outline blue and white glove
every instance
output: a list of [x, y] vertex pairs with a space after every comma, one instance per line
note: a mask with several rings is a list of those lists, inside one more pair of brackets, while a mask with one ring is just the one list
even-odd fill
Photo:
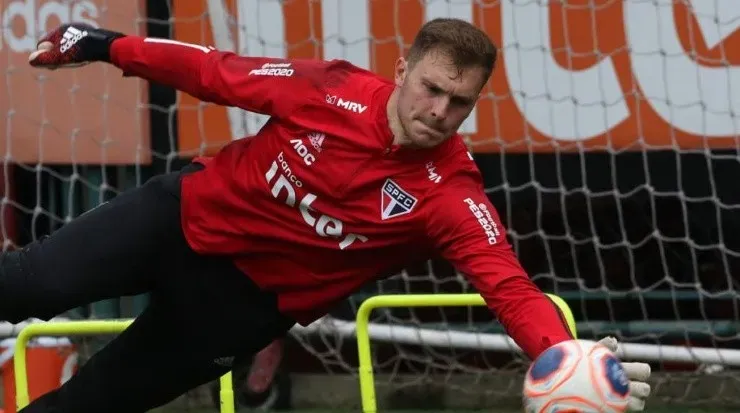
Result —
[[[645, 363], [633, 362], [621, 362], [629, 382], [630, 397], [628, 407], [628, 411], [643, 411], [645, 407], [645, 403], [651, 392], [651, 387], [647, 382], [651, 374], [651, 369], [649, 365]], [[618, 350], [618, 341], [613, 337], [605, 337], [598, 342], [615, 354]]]

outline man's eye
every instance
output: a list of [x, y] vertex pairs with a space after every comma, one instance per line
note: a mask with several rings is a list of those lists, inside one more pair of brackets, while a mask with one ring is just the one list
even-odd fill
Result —
[[452, 98], [452, 103], [458, 106], [468, 106], [472, 104], [473, 102], [470, 100], [462, 98], [454, 98], [453, 100]]

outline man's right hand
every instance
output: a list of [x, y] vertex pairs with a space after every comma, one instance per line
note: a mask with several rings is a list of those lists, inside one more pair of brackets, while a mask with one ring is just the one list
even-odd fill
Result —
[[110, 46], [114, 40], [125, 36], [124, 34], [96, 28], [87, 24], [70, 23], [62, 25], [48, 33], [37, 43], [37, 50], [29, 54], [29, 65], [52, 70], [59, 68], [78, 67], [97, 61], [110, 62]]

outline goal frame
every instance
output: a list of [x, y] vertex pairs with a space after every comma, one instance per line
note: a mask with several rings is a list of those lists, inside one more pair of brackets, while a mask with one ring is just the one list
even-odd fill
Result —
[[[380, 308], [407, 307], [448, 307], [471, 306], [485, 306], [486, 304], [482, 296], [476, 293], [467, 294], [409, 294], [377, 295], [364, 300], [358, 309], [356, 316], [356, 336], [359, 364], [359, 378], [362, 413], [377, 413], [373, 368], [369, 333], [370, 315], [373, 310]], [[576, 325], [572, 311], [563, 299], [555, 295], [547, 294], [563, 314], [573, 337], [577, 337]]]
[[[109, 334], [119, 334], [123, 331], [132, 323], [134, 319], [122, 319], [120, 320], [83, 320], [35, 323], [28, 325], [21, 329], [16, 339], [13, 358], [14, 368], [14, 377], [16, 388], [16, 406], [19, 411], [30, 403], [27, 369], [27, 358], [26, 351], [28, 343], [35, 336], [55, 336]], [[220, 409], [220, 413], [236, 413], [233, 392], [232, 372], [230, 371], [219, 378]]]

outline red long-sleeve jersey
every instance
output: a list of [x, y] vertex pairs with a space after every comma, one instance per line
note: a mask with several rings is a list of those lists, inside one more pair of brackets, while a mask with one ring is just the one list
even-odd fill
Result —
[[512, 250], [499, 217], [484, 192], [480, 173], [459, 135], [434, 149], [412, 150], [394, 145], [385, 107], [395, 84], [342, 60], [328, 61], [245, 57], [200, 46], [165, 40], [130, 36], [114, 41], [111, 50], [112, 63], [124, 72], [176, 88], [202, 100], [269, 115], [271, 120], [252, 138], [233, 141], [212, 158], [203, 161], [205, 170], [186, 176], [182, 182], [182, 225], [188, 243], [198, 253], [227, 255], [262, 288], [277, 293], [280, 309], [305, 326], [330, 310], [332, 306], [376, 277], [411, 260], [440, 253], [469, 279], [514, 340], [532, 358], [554, 343], [572, 338], [556, 307], [529, 279]]

